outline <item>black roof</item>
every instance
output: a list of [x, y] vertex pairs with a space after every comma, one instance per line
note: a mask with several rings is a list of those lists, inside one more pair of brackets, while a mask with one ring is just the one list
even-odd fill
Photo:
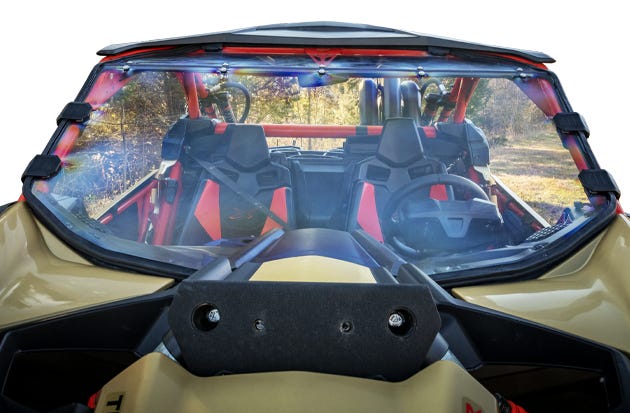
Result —
[[427, 48], [498, 53], [516, 56], [538, 63], [554, 63], [554, 59], [544, 53], [517, 49], [512, 49], [467, 42], [370, 25], [324, 21], [323, 22], [290, 23], [259, 26], [231, 31], [132, 43], [111, 45], [98, 51], [97, 55], [110, 56], [139, 49], [164, 46], [209, 45], [241, 45], [264, 46], [346, 47], [412, 48]]

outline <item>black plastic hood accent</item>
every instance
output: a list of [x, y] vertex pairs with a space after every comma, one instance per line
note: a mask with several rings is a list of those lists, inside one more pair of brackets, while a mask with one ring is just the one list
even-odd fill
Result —
[[[193, 280], [185, 280], [179, 285], [169, 311], [169, 323], [179, 347], [187, 370], [195, 375], [205, 377], [223, 374], [298, 370], [378, 379], [396, 382], [406, 379], [419, 371], [441, 325], [441, 320], [428, 287], [423, 285], [348, 284], [324, 283], [225, 281]], [[392, 326], [389, 321], [394, 313], [401, 317], [401, 325]]]
[[506, 54], [526, 59], [536, 63], [555, 63], [553, 58], [540, 52], [506, 48], [467, 42], [453, 39], [432, 36], [371, 25], [323, 21], [319, 22], [290, 23], [259, 26], [231, 31], [131, 43], [110, 45], [96, 52], [102, 56], [113, 56], [122, 53], [140, 49], [157, 47], [223, 44], [261, 46], [294, 46], [327, 47], [335, 46], [354, 47], [415, 48], [432, 49], [445, 51], [452, 50]]

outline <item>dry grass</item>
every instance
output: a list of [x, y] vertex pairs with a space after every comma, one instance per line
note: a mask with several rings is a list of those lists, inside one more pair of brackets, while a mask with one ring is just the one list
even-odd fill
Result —
[[557, 135], [552, 132], [511, 141], [505, 145], [493, 146], [490, 154], [492, 172], [497, 176], [510, 188], [551, 224], [556, 222], [565, 207], [573, 207], [574, 201], [588, 202], [584, 192], [577, 178], [578, 171], [567, 150], [563, 148]]

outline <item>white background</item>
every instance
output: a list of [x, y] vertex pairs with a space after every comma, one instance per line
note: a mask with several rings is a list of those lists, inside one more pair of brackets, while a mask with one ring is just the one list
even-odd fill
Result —
[[548, 66], [559, 76], [572, 107], [586, 118], [591, 130], [590, 143], [602, 168], [610, 171], [625, 194], [621, 202], [630, 197], [630, 91], [628, 47], [630, 32], [626, 14], [608, 2], [579, 1], [561, 2], [533, 0], [523, 1], [394, 1], [349, 2], [324, 0], [194, 1], [122, 1], [118, 0], [92, 1], [59, 0], [52, 2], [12, 2], [12, 9], [3, 8], [0, 18], [0, 39], [2, 57], [0, 61], [0, 141], [0, 205], [16, 200], [21, 192], [20, 176], [31, 158], [42, 151], [55, 129], [56, 117], [67, 102], [74, 100], [93, 66], [100, 60], [95, 51], [110, 44], [191, 35], [267, 24], [327, 20], [369, 24], [507, 47], [543, 51], [558, 61]]

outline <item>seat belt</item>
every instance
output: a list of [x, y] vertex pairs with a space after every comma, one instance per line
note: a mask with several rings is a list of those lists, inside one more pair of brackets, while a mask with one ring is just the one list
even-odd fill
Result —
[[257, 209], [262, 212], [268, 217], [280, 225], [284, 230], [289, 229], [289, 224], [254, 197], [242, 191], [229, 177], [219, 170], [219, 168], [208, 162], [191, 155], [188, 155], [222, 184], [224, 184], [240, 197], [250, 203]]

